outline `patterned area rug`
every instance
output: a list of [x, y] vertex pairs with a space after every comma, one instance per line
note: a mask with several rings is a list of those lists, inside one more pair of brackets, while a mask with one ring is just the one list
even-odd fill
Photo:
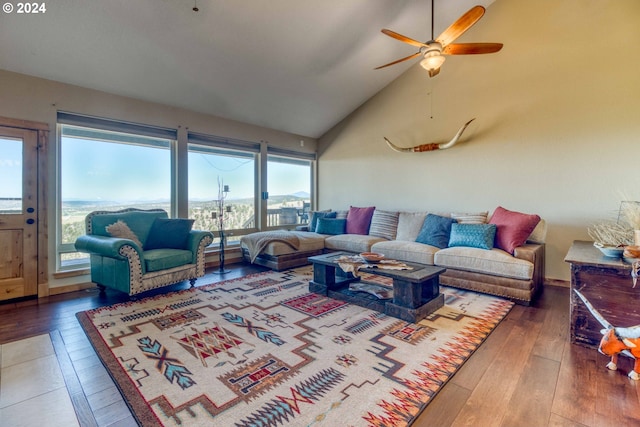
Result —
[[[499, 298], [443, 287], [446, 305], [418, 324], [412, 324], [357, 306], [309, 293], [307, 284], [312, 277], [310, 266], [294, 270], [262, 273], [223, 282], [78, 313], [78, 318], [101, 359], [118, 385], [142, 426], [312, 426], [407, 426], [481, 343], [512, 307], [512, 303]], [[372, 276], [380, 283], [385, 283], [380, 276]]]

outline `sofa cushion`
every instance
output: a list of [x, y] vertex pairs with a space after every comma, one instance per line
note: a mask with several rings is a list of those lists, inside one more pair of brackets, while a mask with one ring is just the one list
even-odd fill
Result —
[[470, 213], [457, 213], [455, 212], [451, 213], [451, 217], [455, 219], [458, 223], [473, 224], [482, 224], [487, 223], [488, 215], [488, 211], [482, 211], [484, 212]]
[[464, 246], [465, 247], [473, 247], [483, 249], [492, 249], [494, 246], [494, 242], [496, 230], [495, 224], [459, 224], [457, 223], [452, 225], [451, 234], [449, 244], [450, 247]]
[[317, 223], [316, 230], [315, 228], [316, 233], [321, 234], [336, 235], [345, 233], [346, 223], [346, 219], [324, 218], [318, 218]]
[[524, 244], [536, 226], [540, 221], [539, 215], [532, 215], [508, 210], [498, 206], [494, 212], [489, 222], [497, 227], [496, 233], [495, 246], [508, 252], [513, 254], [515, 248]]
[[418, 235], [419, 234], [427, 214], [426, 212], [400, 212], [399, 214], [396, 240], [415, 242]]
[[156, 218], [152, 225], [144, 245], [144, 250], [163, 249], [167, 248], [172, 249], [184, 249], [187, 247], [188, 237], [194, 222], [194, 219], [185, 219], [179, 218], [175, 219], [161, 218]]
[[533, 277], [534, 267], [533, 263], [528, 261], [516, 258], [504, 251], [496, 248], [488, 250], [466, 247], [450, 247], [436, 252], [434, 258], [435, 265], [440, 267], [463, 270], [491, 275], [518, 279], [529, 280]]
[[313, 211], [311, 214], [311, 219], [309, 223], [309, 230], [311, 231], [315, 231], [317, 226], [317, 222], [319, 218], [336, 218], [336, 212], [326, 211]]
[[355, 207], [351, 206], [347, 216], [346, 233], [353, 234], [368, 235], [372, 217], [376, 207]]
[[193, 259], [193, 255], [191, 251], [187, 250], [173, 249], [156, 249], [145, 251], [143, 255], [145, 266], [147, 272], [159, 271], [176, 267], [191, 263]]
[[376, 209], [373, 214], [369, 231], [369, 235], [380, 237], [390, 240], [395, 240], [398, 223], [399, 212], [395, 212]]
[[432, 214], [428, 214], [425, 219], [422, 227], [416, 239], [417, 242], [441, 248], [446, 248], [449, 242], [452, 224], [456, 222], [454, 219]]
[[330, 236], [325, 239], [325, 247], [328, 249], [337, 250], [341, 250], [358, 253], [371, 251], [371, 246], [378, 242], [385, 241], [385, 239], [378, 237], [366, 235], [350, 234], [344, 234], [340, 235]]
[[430, 265], [434, 265], [434, 254], [440, 250], [438, 247], [432, 246], [416, 242], [394, 240], [392, 241], [382, 241], [372, 245], [371, 251], [384, 254], [387, 259], [401, 260], [402, 261]]

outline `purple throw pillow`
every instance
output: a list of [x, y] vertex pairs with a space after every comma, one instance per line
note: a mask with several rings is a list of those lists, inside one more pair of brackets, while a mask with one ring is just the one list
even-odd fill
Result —
[[365, 207], [363, 208], [351, 206], [347, 215], [346, 228], [346, 233], [351, 234], [368, 235], [372, 217], [376, 207]]

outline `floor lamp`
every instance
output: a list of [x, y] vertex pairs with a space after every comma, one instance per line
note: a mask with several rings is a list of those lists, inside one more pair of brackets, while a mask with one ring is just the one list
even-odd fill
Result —
[[218, 177], [218, 188], [219, 186], [218, 199], [216, 200], [217, 210], [212, 212], [212, 219], [218, 220], [218, 229], [220, 241], [219, 244], [219, 269], [214, 272], [218, 274], [225, 274], [231, 271], [229, 270], [225, 270], [225, 245], [224, 222], [226, 215], [232, 213], [232, 205], [225, 206], [225, 200], [230, 190], [228, 185], [223, 185], [223, 181]]

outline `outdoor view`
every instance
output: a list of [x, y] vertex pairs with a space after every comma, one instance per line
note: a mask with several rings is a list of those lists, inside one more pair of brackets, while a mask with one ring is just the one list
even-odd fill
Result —
[[[61, 264], [77, 262], [87, 258], [85, 254], [75, 252], [73, 245], [77, 237], [85, 232], [84, 219], [93, 210], [116, 210], [128, 208], [150, 209], [161, 208], [170, 212], [171, 182], [171, 141], [145, 137], [136, 137], [130, 141], [116, 141], [120, 135], [102, 131], [84, 134], [69, 126], [64, 126], [62, 135], [60, 159], [61, 171], [61, 232], [59, 249]], [[254, 228], [256, 203], [254, 198], [256, 161], [255, 154], [189, 144], [188, 165], [189, 218], [195, 219], [194, 228], [216, 232], [219, 228], [220, 211], [218, 202], [219, 184], [229, 190], [225, 194], [223, 217], [225, 231]], [[309, 207], [311, 182], [310, 162], [269, 156], [268, 167], [269, 198], [268, 203], [268, 226], [306, 222], [305, 209]], [[239, 240], [239, 236], [229, 235], [229, 241]]]
[[17, 213], [22, 211], [22, 140], [0, 138], [0, 184], [0, 213]]

